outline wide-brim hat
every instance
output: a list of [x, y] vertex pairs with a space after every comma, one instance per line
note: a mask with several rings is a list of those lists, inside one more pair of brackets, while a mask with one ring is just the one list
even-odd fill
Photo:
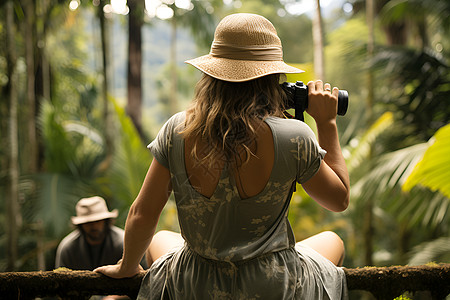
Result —
[[76, 216], [71, 217], [72, 223], [75, 225], [98, 221], [106, 219], [115, 218], [118, 216], [118, 211], [119, 210], [115, 209], [109, 212], [105, 201], [102, 197], [96, 196], [88, 198], [83, 198], [79, 200], [76, 206]]
[[205, 73], [217, 79], [233, 82], [241, 82], [254, 79], [271, 74], [284, 73], [300, 73], [304, 72], [303, 70], [290, 66], [283, 61], [282, 45], [275, 28], [271, 22], [265, 18], [259, 15], [246, 13], [239, 13], [230, 15], [221, 20], [216, 29], [213, 42], [209, 54], [185, 61]]

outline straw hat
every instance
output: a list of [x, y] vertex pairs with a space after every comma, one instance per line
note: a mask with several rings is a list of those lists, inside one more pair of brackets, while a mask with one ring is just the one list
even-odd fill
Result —
[[118, 215], [118, 210], [116, 209], [110, 212], [107, 207], [105, 200], [102, 197], [96, 196], [88, 198], [83, 198], [79, 200], [76, 206], [76, 212], [77, 216], [71, 217], [72, 223], [76, 225], [107, 219], [112, 218], [116, 218]]
[[209, 54], [193, 59], [185, 61], [205, 73], [217, 79], [234, 82], [241, 82], [250, 80], [271, 74], [282, 73], [301, 73], [305, 71], [290, 66], [283, 62], [282, 45], [275, 28], [271, 22], [260, 15], [244, 13], [230, 15], [224, 18], [217, 26]]

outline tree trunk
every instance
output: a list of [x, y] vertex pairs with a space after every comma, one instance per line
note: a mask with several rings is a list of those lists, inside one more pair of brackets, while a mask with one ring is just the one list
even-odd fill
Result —
[[127, 80], [128, 98], [126, 110], [139, 134], [142, 140], [145, 141], [145, 138], [142, 127], [142, 72], [142, 35], [141, 31], [143, 23], [142, 18], [142, 12], [143, 8], [140, 0], [128, 0], [129, 11], [130, 9], [128, 20], [128, 65]]
[[[373, 242], [374, 234], [373, 215], [374, 203], [373, 199], [367, 199], [363, 215], [364, 219], [363, 227], [364, 255], [364, 264], [368, 266], [373, 266]], [[366, 17], [368, 28], [367, 60], [370, 62], [372, 60], [374, 53], [374, 21], [375, 7], [374, 0], [366, 0]], [[369, 67], [367, 75], [367, 88], [368, 90], [366, 102], [366, 117], [368, 124], [371, 124], [373, 116], [372, 110], [374, 101], [373, 72]]]
[[42, 98], [47, 100], [51, 100], [51, 90], [50, 69], [50, 65], [47, 58], [46, 47], [46, 18], [48, 9], [50, 8], [50, 4], [48, 0], [37, 0], [35, 8], [36, 10], [36, 18], [35, 27], [37, 39], [38, 55], [39, 72], [38, 75], [39, 77], [35, 79], [38, 83], [38, 93]]
[[14, 12], [13, 1], [6, 2], [6, 27], [7, 55], [8, 91], [9, 108], [8, 137], [9, 144], [7, 148], [9, 157], [8, 179], [8, 191], [6, 199], [7, 254], [7, 270], [15, 270], [16, 263], [18, 255], [18, 229], [20, 225], [19, 208], [19, 191], [18, 187], [19, 183], [18, 142], [18, 115], [17, 111], [18, 107], [17, 82], [16, 56], [15, 39], [16, 27], [14, 21]]
[[324, 53], [323, 46], [324, 48], [323, 35], [323, 28], [321, 11], [320, 4], [320, 0], [316, 0], [316, 13], [312, 23], [313, 29], [313, 33], [314, 55], [314, 70], [316, 78], [325, 81], [324, 62]]
[[25, 26], [26, 59], [27, 73], [27, 92], [26, 96], [27, 110], [27, 152], [26, 156], [28, 160], [28, 173], [33, 174], [38, 171], [38, 148], [36, 128], [36, 106], [35, 83], [34, 45], [35, 45], [34, 35], [35, 15], [34, 0], [25, 0], [23, 6], [25, 10], [25, 15], [26, 19]]
[[398, 258], [396, 261], [400, 263], [398, 264], [403, 264], [407, 263], [409, 247], [411, 235], [411, 232], [408, 227], [406, 223], [405, 222], [399, 224], [398, 241]]
[[103, 115], [103, 122], [105, 137], [105, 145], [106, 155], [105, 164], [103, 167], [107, 168], [112, 159], [113, 147], [113, 137], [111, 122], [110, 117], [108, 96], [109, 88], [108, 63], [109, 53], [108, 34], [108, 30], [107, 21], [104, 14], [103, 8], [105, 4], [105, 0], [100, 0], [97, 9], [97, 17], [99, 22], [100, 28], [100, 32], [102, 60], [102, 89]]

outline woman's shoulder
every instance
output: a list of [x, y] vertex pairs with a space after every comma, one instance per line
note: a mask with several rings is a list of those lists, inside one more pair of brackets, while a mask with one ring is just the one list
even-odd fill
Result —
[[169, 118], [164, 124], [161, 129], [160, 132], [163, 132], [164, 134], [168, 134], [172, 132], [184, 123], [186, 115], [185, 111], [181, 111], [181, 112], [176, 113]]
[[311, 128], [305, 123], [299, 120], [295, 119], [291, 119], [275, 117], [268, 117], [265, 121], [271, 129], [273, 134], [278, 136], [281, 135], [295, 136], [304, 135], [310, 136], [314, 134]]
[[170, 117], [167, 123], [173, 123], [178, 124], [185, 121], [186, 116], [186, 112], [185, 111], [181, 111], [177, 113], [176, 113]]

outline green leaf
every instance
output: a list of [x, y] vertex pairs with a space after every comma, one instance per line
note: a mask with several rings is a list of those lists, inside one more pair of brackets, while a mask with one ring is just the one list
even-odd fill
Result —
[[439, 129], [429, 142], [431, 144], [425, 152], [422, 159], [416, 165], [402, 187], [404, 191], [410, 191], [414, 186], [419, 185], [426, 187], [434, 191], [438, 190], [439, 191], [448, 198], [450, 198], [450, 154], [450, 124], [447, 125]]

